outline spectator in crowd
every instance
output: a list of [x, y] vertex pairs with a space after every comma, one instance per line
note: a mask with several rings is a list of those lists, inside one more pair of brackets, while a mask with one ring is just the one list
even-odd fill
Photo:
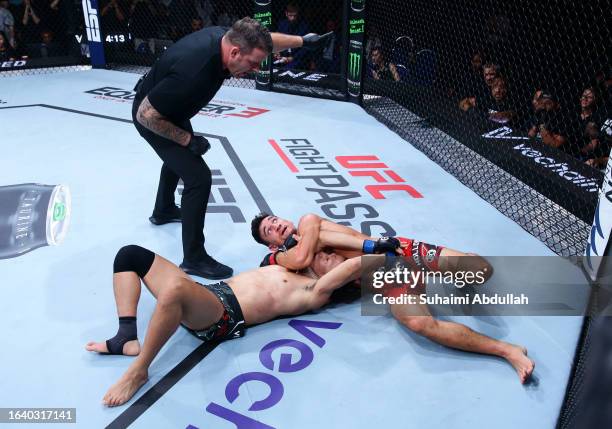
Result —
[[14, 18], [12, 14], [9, 10], [9, 0], [0, 0], [0, 32], [4, 34], [7, 39], [8, 37], [8, 44], [14, 49], [16, 48], [15, 29], [15, 22]]
[[[459, 103], [460, 110], [467, 111], [475, 107], [478, 103], [479, 98], [481, 103], [492, 94], [492, 88], [493, 84], [498, 77], [501, 77], [498, 64], [488, 63], [482, 66], [482, 77], [479, 84], [476, 84], [476, 88], [472, 92], [472, 94], [467, 94]], [[484, 85], [482, 84], [484, 79]], [[472, 60], [474, 63], [474, 58]]]
[[316, 69], [321, 72], [326, 73], [338, 73], [340, 65], [339, 63], [340, 53], [341, 39], [337, 33], [337, 25], [336, 21], [331, 19], [326, 22], [326, 29], [324, 33], [333, 32], [332, 36], [324, 47], [320, 56], [316, 56]]
[[610, 153], [612, 132], [609, 125], [612, 125], [612, 120], [608, 117], [596, 90], [594, 87], [587, 87], [583, 92], [580, 98], [580, 110], [575, 128], [574, 139], [579, 151], [579, 158], [586, 161], [589, 165], [600, 168], [603, 161]]
[[105, 0], [102, 4], [101, 12], [100, 14], [102, 18], [102, 26], [106, 34], [111, 34], [124, 33], [127, 27], [127, 18], [125, 4], [120, 0]]
[[500, 77], [500, 67], [496, 64], [488, 63], [483, 66], [483, 76], [485, 83], [487, 87], [491, 88], [496, 78]]
[[147, 0], [132, 0], [130, 8], [128, 24], [134, 43], [134, 47], [137, 52], [148, 53], [153, 53], [155, 49], [154, 39], [157, 35], [154, 30], [157, 24], [154, 20], [156, 13], [155, 8], [151, 2]]
[[232, 25], [232, 21], [233, 17], [230, 14], [226, 6], [224, 5], [218, 5], [217, 9], [216, 18], [216, 24], [219, 26], [228, 27]]
[[382, 47], [374, 47], [371, 52], [371, 61], [370, 68], [372, 77], [376, 80], [399, 81], [400, 77], [394, 64], [386, 60], [382, 51]]
[[607, 66], [609, 67], [599, 70], [596, 74], [594, 80], [594, 86], [602, 99], [600, 103], [601, 107], [605, 108], [608, 113], [612, 112], [612, 66]]
[[5, 33], [0, 32], [0, 62], [12, 60], [16, 57], [15, 51], [13, 49], [9, 44], [4, 34]]
[[486, 92], [487, 87], [484, 82], [483, 77], [483, 66], [485, 63], [484, 54], [480, 51], [474, 51], [470, 58], [470, 63], [468, 68], [461, 80], [460, 85], [461, 87], [459, 93], [464, 96], [461, 98], [473, 97], [477, 97]]
[[195, 17], [191, 19], [191, 32], [195, 32], [200, 30], [204, 28], [204, 27], [202, 19], [198, 17]]
[[367, 35], [367, 39], [365, 52], [366, 54], [366, 58], [371, 58], [371, 53], [374, 47], [378, 47], [382, 46], [382, 41], [380, 37], [378, 28], [373, 25], [368, 27]]
[[598, 105], [599, 100], [593, 87], [588, 87], [584, 89], [579, 101], [580, 110], [578, 114], [578, 119], [576, 125], [575, 134], [576, 142], [580, 149], [581, 155], [586, 156], [594, 151], [599, 144], [599, 130], [602, 124], [599, 112]]
[[[279, 22], [277, 31], [281, 33], [299, 36], [304, 36], [310, 31], [307, 23], [302, 18], [299, 7], [297, 3], [290, 2], [286, 7], [285, 14], [285, 18]], [[284, 66], [285, 69], [305, 69], [308, 63], [307, 52], [299, 47], [295, 49], [289, 49], [274, 55], [275, 65]]]
[[481, 107], [489, 122], [501, 124], [505, 124], [509, 126], [514, 126], [518, 118], [518, 112], [515, 103], [508, 94], [508, 86], [506, 80], [501, 77], [496, 77], [491, 84], [491, 95], [482, 103]]
[[25, 0], [22, 8], [21, 21], [21, 28], [19, 29], [22, 45], [25, 44], [37, 43], [40, 41], [39, 37], [42, 29], [41, 20], [37, 13], [38, 5], [32, 0]]
[[33, 54], [34, 57], [45, 58], [58, 56], [62, 56], [62, 51], [61, 47], [58, 43], [54, 41], [54, 34], [50, 31], [43, 31], [41, 34], [41, 42], [36, 46], [36, 50]]
[[568, 148], [568, 133], [566, 129], [566, 123], [561, 112], [561, 107], [555, 96], [549, 91], [539, 89], [535, 91], [532, 101], [533, 113], [527, 124], [528, 136], [534, 138], [541, 140], [543, 144], [552, 147], [567, 150], [570, 154], [573, 151]]

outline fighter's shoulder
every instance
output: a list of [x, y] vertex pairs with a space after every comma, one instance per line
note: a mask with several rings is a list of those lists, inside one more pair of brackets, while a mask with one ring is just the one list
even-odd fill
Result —
[[321, 222], [323, 219], [319, 216], [316, 214], [312, 213], [308, 213], [300, 217], [299, 222], [300, 225], [311, 222]]

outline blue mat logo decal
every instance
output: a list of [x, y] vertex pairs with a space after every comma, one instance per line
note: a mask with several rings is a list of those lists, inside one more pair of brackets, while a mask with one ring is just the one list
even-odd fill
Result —
[[[260, 362], [268, 371], [274, 371], [275, 365], [272, 355], [278, 349], [289, 347], [298, 352], [299, 359], [293, 363], [293, 354], [281, 353], [277, 369], [278, 373], [289, 373], [301, 371], [308, 367], [314, 360], [314, 353], [312, 349], [307, 343], [293, 339], [281, 339], [269, 342], [260, 350], [259, 357]], [[231, 405], [240, 395], [239, 390], [242, 385], [249, 382], [258, 382], [266, 384], [269, 388], [270, 392], [267, 397], [253, 402], [247, 411], [262, 411], [277, 405], [282, 399], [284, 392], [283, 382], [276, 376], [268, 372], [256, 371], [250, 371], [238, 375], [229, 381], [225, 390], [225, 397]], [[207, 412], [236, 425], [236, 427], [259, 429], [273, 429], [275, 428], [248, 416], [220, 405], [212, 401], [206, 408]], [[334, 330], [340, 328], [342, 323], [296, 319], [292, 319], [288, 324], [310, 342], [318, 347], [323, 348], [326, 342], [324, 338], [313, 331], [313, 329], [321, 329]], [[194, 425], [189, 425], [187, 429], [198, 429]]]

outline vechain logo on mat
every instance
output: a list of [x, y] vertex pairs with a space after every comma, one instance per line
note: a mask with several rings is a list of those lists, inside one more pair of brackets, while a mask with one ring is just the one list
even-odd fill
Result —
[[[223, 401], [214, 401], [208, 404], [206, 408], [207, 412], [234, 425], [238, 428], [263, 429], [275, 429], [274, 427], [257, 420], [248, 413], [270, 409], [280, 403], [284, 395], [285, 389], [283, 382], [288, 383], [291, 378], [281, 375], [302, 371], [311, 365], [316, 357], [312, 348], [313, 344], [321, 350], [326, 343], [325, 339], [312, 329], [337, 330], [343, 323], [294, 319], [287, 324], [300, 334], [308, 342], [287, 338], [274, 340], [263, 346], [259, 353], [259, 360], [263, 368], [255, 368], [237, 375], [228, 381], [224, 392], [225, 398], [232, 405], [240, 395], [240, 388], [247, 383], [264, 383], [270, 391], [266, 397], [255, 400], [247, 410], [236, 410], [218, 403]], [[291, 353], [280, 353], [277, 365], [273, 356], [276, 351], [292, 349]], [[186, 429], [199, 429], [195, 426], [190, 425]], [[283, 404], [288, 412], [290, 404]], [[246, 389], [242, 389], [242, 394], [249, 391]], [[278, 372], [279, 376], [275, 375], [274, 371]]]
[[[341, 224], [353, 227], [370, 236], [380, 234], [393, 236], [398, 235], [393, 227], [380, 219], [378, 210], [366, 202], [371, 198], [382, 201], [393, 195], [395, 200], [423, 198], [422, 194], [394, 171], [376, 155], [351, 155], [334, 157], [336, 164], [327, 159], [306, 139], [269, 139], [269, 143], [287, 167], [304, 185], [306, 191], [310, 192], [325, 216]], [[350, 177], [365, 179], [370, 183], [359, 188], [351, 183]]]
[[[249, 106], [240, 103], [215, 99], [201, 109], [198, 115], [216, 118], [228, 118], [235, 117], [248, 119], [265, 113], [271, 111], [268, 109]], [[136, 95], [135, 91], [110, 86], [84, 91], [84, 93], [95, 95], [95, 98], [108, 101], [112, 101], [126, 103], [132, 103]]]

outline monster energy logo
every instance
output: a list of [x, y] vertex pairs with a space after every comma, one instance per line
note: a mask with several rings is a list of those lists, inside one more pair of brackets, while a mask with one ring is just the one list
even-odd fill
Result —
[[347, 84], [348, 82], [348, 90], [349, 94], [355, 97], [359, 95], [360, 91], [360, 85], [361, 63], [361, 53], [351, 52], [353, 53], [349, 53], [349, 66]]
[[349, 77], [353, 80], [358, 80], [360, 75], [361, 61], [361, 54], [359, 53], [350, 53], [349, 56]]
[[260, 69], [256, 76], [256, 82], [262, 85], [266, 85], [269, 84], [270, 76], [269, 57], [266, 57], [262, 62], [260, 66]]

